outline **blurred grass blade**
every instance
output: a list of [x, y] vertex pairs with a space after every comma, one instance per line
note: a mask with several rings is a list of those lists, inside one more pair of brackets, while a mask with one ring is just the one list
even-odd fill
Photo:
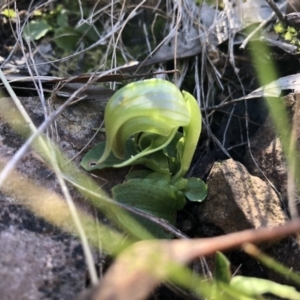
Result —
[[262, 252], [262, 251], [252, 244], [246, 244], [243, 246], [243, 250], [248, 254], [254, 257], [263, 264], [269, 268], [282, 275], [284, 278], [292, 280], [297, 284], [300, 285], [300, 274], [299, 274], [295, 272], [290, 268], [286, 267], [271, 257], [268, 256]]
[[246, 294], [250, 296], [256, 296], [268, 293], [270, 293], [274, 295], [285, 299], [296, 300], [300, 300], [300, 294], [295, 288], [290, 286], [284, 285], [268, 280], [259, 278], [239, 276], [235, 276], [231, 281], [231, 286], [241, 291], [241, 293]]

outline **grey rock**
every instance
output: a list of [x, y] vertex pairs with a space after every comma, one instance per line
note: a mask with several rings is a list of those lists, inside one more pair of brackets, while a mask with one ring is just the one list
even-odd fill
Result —
[[[4, 300], [14, 299], [27, 300], [52, 299], [63, 300], [74, 299], [85, 286], [87, 271], [80, 241], [76, 238], [66, 233], [38, 217], [20, 204], [13, 194], [8, 196], [0, 193], [0, 298]], [[94, 128], [99, 126], [103, 117], [103, 105], [95, 100], [87, 100], [68, 107], [55, 123], [48, 133], [61, 147], [62, 152], [71, 159], [82, 149], [95, 133]], [[59, 185], [52, 171], [32, 149], [25, 154], [17, 167], [17, 171], [25, 177], [33, 180], [36, 184], [56, 193], [61, 194]], [[4, 119], [0, 117], [0, 158], [8, 161], [24, 142], [24, 138], [17, 134]], [[39, 97], [28, 97], [19, 99], [37, 127], [44, 121], [44, 112]], [[89, 212], [94, 212], [81, 194], [73, 188], [69, 186], [74, 201], [79, 209]], [[93, 146], [101, 139], [99, 135], [91, 143], [89, 147]], [[98, 182], [103, 186], [103, 180], [109, 180], [103, 176]], [[48, 113], [53, 107], [46, 101]], [[74, 159], [78, 166], [82, 155]], [[101, 262], [102, 257], [100, 253], [97, 261]], [[1, 98], [1, 106], [5, 102]]]
[[[244, 164], [252, 175], [257, 176], [264, 180], [268, 179], [279, 192], [284, 203], [288, 202], [287, 201], [287, 168], [286, 163], [283, 152], [282, 146], [279, 138], [276, 134], [275, 129], [269, 116], [263, 125], [251, 140], [251, 148], [252, 158], [249, 152], [245, 155]], [[252, 156], [255, 160], [253, 162]]]
[[15, 226], [10, 226], [0, 232], [0, 243], [1, 247], [0, 264], [0, 281], [1, 299], [5, 300], [22, 299], [34, 300], [39, 299], [71, 299], [84, 288], [85, 276], [85, 265], [80, 244], [76, 239], [69, 237], [54, 239], [48, 235], [35, 233], [27, 230], [21, 230]]
[[215, 163], [211, 171], [207, 181], [208, 189], [208, 198], [199, 205], [198, 217], [201, 222], [207, 222], [212, 223], [221, 228], [224, 233], [229, 233], [252, 228], [269, 227], [277, 226], [285, 223], [287, 218], [281, 207], [280, 200], [269, 184], [257, 177], [250, 175], [247, 170], [242, 164], [231, 159], [219, 163]]

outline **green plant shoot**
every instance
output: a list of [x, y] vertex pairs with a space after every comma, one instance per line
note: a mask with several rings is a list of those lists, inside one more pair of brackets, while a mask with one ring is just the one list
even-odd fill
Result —
[[[148, 168], [147, 170], [141, 170], [133, 171], [127, 175], [126, 182], [115, 186], [112, 190], [113, 197], [117, 201], [148, 212], [166, 220], [171, 224], [175, 226], [176, 212], [184, 207], [186, 197], [191, 201], [201, 201], [205, 199], [207, 191], [205, 183], [199, 178], [183, 178], [190, 166], [201, 131], [201, 116], [199, 107], [194, 97], [186, 91], [181, 92], [175, 85], [167, 81], [158, 79], [150, 79], [126, 85], [112, 96], [106, 106], [104, 119], [106, 131], [106, 141], [97, 145], [86, 154], [81, 163], [82, 167], [89, 171], [111, 167], [118, 168], [129, 165], [140, 164]], [[154, 237], [169, 238], [173, 236], [148, 220], [136, 216], [132, 216], [147, 228]], [[135, 231], [128, 220], [123, 218], [123, 225], [134, 235], [140, 237]], [[155, 185], [155, 190], [151, 189]]]

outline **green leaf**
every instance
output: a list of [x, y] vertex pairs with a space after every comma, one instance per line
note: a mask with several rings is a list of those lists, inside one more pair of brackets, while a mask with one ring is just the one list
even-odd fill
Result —
[[164, 180], [170, 183], [171, 182], [171, 178], [169, 173], [154, 172], [151, 170], [147, 169], [143, 169], [141, 170], [136, 170], [132, 171], [125, 176], [126, 181], [128, 181], [132, 179], [142, 179], [146, 178], [149, 179], [153, 179]]
[[143, 170], [136, 170], [132, 171], [125, 176], [125, 180], [128, 181], [131, 179], [135, 179], [140, 178], [140, 179], [145, 178], [153, 172], [150, 170], [145, 169]]
[[177, 131], [174, 137], [170, 143], [164, 148], [163, 149], [163, 153], [173, 161], [178, 160], [178, 154], [177, 145], [180, 140], [183, 136], [183, 134]]
[[80, 37], [79, 33], [74, 29], [70, 27], [61, 27], [55, 30], [54, 38], [55, 37], [54, 41], [58, 47], [66, 51], [70, 51], [75, 50], [79, 41]]
[[157, 172], [152, 172], [145, 178], [150, 179], [154, 179], [167, 181], [169, 184], [171, 180], [170, 174], [166, 174]]
[[287, 28], [286, 28], [285, 24], [281, 23], [283, 22], [278, 22], [276, 23], [275, 23], [273, 27], [275, 32], [279, 34], [286, 32]]
[[86, 23], [82, 23], [79, 27], [76, 28], [77, 31], [81, 33], [83, 37], [87, 37], [90, 41], [95, 42], [97, 42], [99, 39], [100, 38], [99, 35], [92, 25], [90, 25]]
[[230, 285], [239, 290], [244, 294], [250, 296], [256, 296], [261, 295], [266, 293], [270, 293], [274, 295], [285, 299], [296, 300], [300, 300], [300, 293], [293, 287], [285, 285], [280, 284], [269, 280], [258, 278], [240, 276], [236, 276], [231, 280]]
[[125, 153], [124, 158], [123, 160], [116, 158], [116, 156], [112, 153], [110, 153], [105, 162], [101, 164], [97, 164], [99, 157], [101, 157], [104, 152], [106, 146], [106, 142], [102, 142], [98, 144], [92, 148], [86, 153], [81, 162], [81, 166], [87, 171], [91, 171], [99, 169], [103, 169], [109, 167], [113, 167], [121, 163], [132, 156], [136, 154], [135, 146], [134, 141], [133, 139], [128, 139], [126, 142]]
[[161, 152], [163, 151], [159, 151], [154, 153], [148, 155], [148, 156], [137, 159], [134, 163], [135, 164], [141, 164], [154, 171], [160, 173], [170, 175], [169, 164], [168, 158]]
[[[132, 179], [125, 183], [115, 186], [112, 190], [113, 198], [117, 201], [122, 203], [142, 210], [164, 219], [174, 225], [176, 218], [176, 212], [184, 207], [185, 203], [185, 198], [182, 192], [181, 192], [167, 181], [160, 179], [151, 179], [147, 178], [145, 179]], [[171, 236], [154, 223], [144, 218], [132, 214], [131, 216], [138, 220], [143, 225], [156, 237], [163, 238], [170, 238]], [[133, 234], [137, 234], [134, 228], [130, 227], [130, 224], [126, 224], [126, 220], [122, 219], [125, 224], [124, 224]]]
[[1, 11], [1, 15], [3, 15], [8, 18], [15, 18], [17, 15], [15, 11], [16, 10], [10, 9], [4, 9]]
[[149, 212], [158, 216], [167, 219], [171, 224], [175, 224], [174, 212], [183, 208], [186, 201], [182, 192], [181, 192], [167, 181], [162, 179], [156, 179], [147, 178], [143, 179], [132, 179], [125, 183], [115, 186], [112, 190], [113, 195], [116, 200], [123, 203], [129, 204]]
[[226, 256], [220, 252], [216, 252], [215, 261], [215, 265], [214, 278], [218, 281], [222, 282], [223, 283], [230, 283], [231, 279], [230, 263]]
[[[123, 167], [123, 163], [127, 160], [136, 155], [136, 147], [134, 139], [131, 138], [126, 141], [125, 146], [125, 153], [123, 159], [119, 159], [111, 152], [105, 161], [101, 164], [97, 164], [98, 159], [104, 152], [106, 146], [106, 142], [102, 142], [98, 144], [94, 147], [88, 151], [81, 161], [81, 165], [85, 170], [90, 171], [112, 167], [118, 168]], [[159, 152], [151, 154], [146, 157], [142, 157], [139, 159], [134, 161], [131, 165], [139, 164], [143, 165], [149, 168], [154, 171], [166, 174], [169, 174], [168, 161], [167, 157], [163, 155], [163, 154], [160, 150]]]
[[57, 23], [59, 26], [60, 27], [68, 27], [69, 24], [68, 19], [68, 11], [66, 9], [62, 9], [58, 11], [57, 18]]
[[183, 136], [183, 134], [179, 132], [177, 132], [172, 140], [166, 147], [162, 149], [163, 153], [168, 157], [169, 166], [169, 170], [171, 174], [176, 174], [180, 168], [181, 164], [181, 161], [182, 151], [180, 151], [181, 147], [180, 149], [181, 140]]
[[184, 190], [186, 187], [188, 183], [188, 179], [182, 178], [179, 179], [175, 182], [172, 184], [179, 190]]
[[201, 202], [202, 201], [206, 198], [207, 194], [207, 186], [201, 179], [193, 177], [189, 177], [191, 178], [188, 178], [188, 182], [185, 188], [182, 190], [186, 197], [191, 201]]
[[23, 33], [23, 37], [26, 39], [28, 39], [31, 41], [37, 40], [45, 36], [52, 28], [45, 20], [36, 20], [38, 21], [33, 20], [25, 25]]

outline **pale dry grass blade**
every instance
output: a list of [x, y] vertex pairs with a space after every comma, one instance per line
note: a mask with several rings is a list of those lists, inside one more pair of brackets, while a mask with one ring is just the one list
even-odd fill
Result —
[[[92, 282], [96, 284], [98, 280], [91, 250], [89, 246], [88, 240], [81, 223], [78, 213], [77, 209], [74, 203], [57, 164], [56, 158], [53, 151], [50, 146], [38, 133], [37, 129], [28, 115], [26, 111], [7, 81], [1, 69], [0, 70], [0, 77], [21, 115], [29, 129], [32, 134], [36, 134], [36, 141], [38, 148], [44, 152], [45, 156], [50, 162], [54, 170], [62, 191], [67, 203], [72, 216], [73, 220], [81, 240]], [[3, 186], [3, 183], [12, 170], [12, 168], [7, 168], [5, 172], [0, 173], [0, 187]], [[6, 108], [10, 111], [5, 111], [5, 106], [3, 102], [2, 118], [5, 113], [9, 115], [9, 112], [14, 110], [13, 106], [7, 103]], [[19, 122], [21, 121], [14, 118], [9, 122]], [[2, 102], [4, 101], [2, 98]]]

